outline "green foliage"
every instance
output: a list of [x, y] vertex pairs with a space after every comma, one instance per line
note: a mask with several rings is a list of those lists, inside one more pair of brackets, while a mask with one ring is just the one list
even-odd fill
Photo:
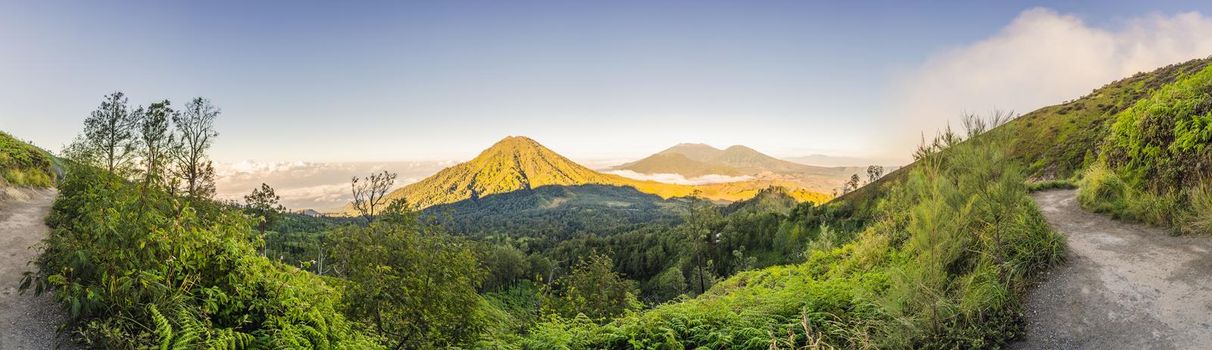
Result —
[[465, 241], [445, 235], [435, 227], [424, 224], [404, 203], [392, 203], [375, 221], [364, 227], [349, 225], [335, 230], [332, 235], [336, 245], [335, 268], [339, 275], [347, 280], [344, 305], [349, 316], [373, 329], [394, 347], [425, 348], [460, 344], [469, 341], [484, 328], [480, 297], [476, 289], [483, 277], [471, 248]]
[[577, 264], [571, 273], [560, 278], [554, 284], [555, 291], [546, 291], [542, 306], [544, 314], [555, 314], [570, 318], [583, 315], [597, 322], [604, 322], [629, 311], [637, 310], [642, 306], [636, 297], [636, 287], [633, 281], [627, 280], [614, 271], [613, 263], [608, 256], [593, 255]]
[[337, 311], [341, 293], [317, 276], [259, 257], [250, 238], [250, 219], [234, 210], [203, 211], [156, 188], [133, 185], [106, 172], [83, 166], [72, 169], [60, 186], [60, 196], [48, 221], [53, 230], [40, 261], [41, 271], [35, 283], [40, 289], [46, 284], [55, 289], [55, 297], [69, 312], [72, 328], [86, 346], [111, 349], [162, 348], [271, 348], [359, 349], [380, 347], [374, 338], [364, 336]]
[[1171, 83], [1162, 86], [1153, 93], [1136, 101], [1129, 107], [1114, 116], [1114, 122], [1100, 149], [1102, 157], [1085, 172], [1078, 198], [1083, 206], [1091, 211], [1108, 213], [1116, 217], [1171, 228], [1177, 233], [1209, 233], [1207, 222], [1208, 213], [1206, 183], [1208, 173], [1212, 172], [1212, 150], [1207, 147], [1212, 138], [1212, 128], [1208, 123], [1212, 116], [1212, 66], [1182, 74]]
[[1183, 77], [1173, 83], [1166, 85], [1148, 97], [1138, 101], [1129, 108], [1116, 115], [1114, 123], [1103, 147], [1103, 155], [1111, 168], [1123, 174], [1133, 187], [1140, 187], [1156, 193], [1162, 193], [1179, 186], [1194, 184], [1212, 171], [1212, 150], [1205, 147], [1212, 138], [1212, 128], [1209, 124], [1212, 119], [1212, 66]]
[[256, 188], [248, 195], [244, 196], [245, 202], [244, 209], [250, 214], [259, 219], [257, 226], [258, 230], [263, 233], [270, 227], [275, 225], [285, 208], [279, 204], [280, 196], [276, 195], [274, 189], [267, 184], [263, 183], [260, 188]]
[[[1020, 332], [1020, 299], [1033, 275], [1058, 261], [1064, 255], [1063, 239], [1051, 231], [1027, 194], [1022, 171], [1013, 166], [1002, 146], [1004, 139], [988, 137], [946, 147], [936, 151], [893, 186], [871, 213], [873, 221], [857, 234], [821, 229], [809, 239], [811, 248], [803, 263], [741, 272], [718, 283], [696, 298], [666, 304], [601, 325], [588, 317], [560, 317], [539, 322], [522, 339], [500, 339], [502, 343], [533, 348], [751, 348], [827, 346], [838, 348], [996, 348]], [[714, 221], [709, 216], [693, 221], [687, 232], [713, 232]]]
[[13, 186], [44, 187], [54, 186], [55, 175], [52, 169], [53, 163], [52, 157], [45, 151], [29, 144], [18, 140], [6, 133], [0, 131], [0, 180], [0, 188], [4, 181]]
[[1183, 204], [1184, 193], [1172, 190], [1162, 194], [1157, 194], [1133, 186], [1118, 173], [1099, 163], [1088, 169], [1085, 173], [1078, 192], [1079, 203], [1085, 208], [1091, 211], [1110, 214], [1116, 218], [1142, 222], [1154, 225], [1172, 227], [1178, 219], [1185, 217], [1195, 217], [1195, 211]]

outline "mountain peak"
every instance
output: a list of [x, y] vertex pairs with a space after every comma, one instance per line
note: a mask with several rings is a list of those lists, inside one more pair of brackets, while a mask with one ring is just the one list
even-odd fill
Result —
[[506, 147], [535, 147], [533, 146], [543, 147], [538, 142], [528, 137], [524, 136], [514, 136], [510, 135], [500, 140], [489, 148]]
[[733, 145], [726, 148], [723, 152], [735, 152], [756, 153], [761, 153], [751, 148], [743, 145]]

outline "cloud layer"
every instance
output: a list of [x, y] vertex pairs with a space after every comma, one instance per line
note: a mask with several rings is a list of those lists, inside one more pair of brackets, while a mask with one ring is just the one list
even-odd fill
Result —
[[655, 181], [665, 183], [691, 185], [745, 181], [753, 179], [753, 176], [734, 176], [711, 174], [689, 178], [679, 174], [666, 173], [644, 174], [629, 170], [613, 170], [605, 172], [611, 174], [639, 180]]
[[940, 52], [894, 84], [894, 112], [906, 117], [904, 130], [914, 130], [914, 134], [897, 136], [898, 148], [917, 143], [919, 130], [930, 134], [967, 112], [986, 113], [995, 109], [1025, 113], [1041, 107], [1077, 98], [1112, 81], [1170, 64], [1212, 55], [1212, 19], [1195, 12], [1177, 14], [1170, 16], [1156, 14], [1129, 19], [1110, 29], [1091, 27], [1080, 18], [1043, 8], [1026, 10], [995, 35], [974, 43]]
[[311, 162], [243, 162], [216, 164], [216, 198], [243, 201], [243, 197], [262, 183], [266, 183], [275, 188], [275, 193], [281, 197], [281, 203], [292, 210], [309, 208], [323, 210], [338, 208], [350, 201], [350, 179], [354, 176], [365, 176], [372, 173], [385, 170], [398, 173], [398, 177], [394, 185], [398, 187], [418, 181], [453, 163], [428, 161], [408, 162], [345, 162], [333, 163]]

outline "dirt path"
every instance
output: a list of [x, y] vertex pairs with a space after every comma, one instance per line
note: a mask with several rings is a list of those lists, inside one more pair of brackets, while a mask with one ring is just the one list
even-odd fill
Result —
[[1068, 263], [1054, 269], [1027, 297], [1027, 336], [1011, 348], [1026, 349], [1212, 349], [1212, 237], [1171, 237], [1166, 230], [1112, 220], [1106, 216], [1082, 211], [1072, 190], [1038, 192], [1034, 197], [1053, 228], [1067, 237], [1069, 246]]
[[0, 201], [0, 350], [55, 349], [58, 343], [60, 349], [69, 348], [57, 334], [57, 328], [63, 321], [63, 313], [54, 303], [49, 294], [35, 297], [31, 291], [21, 296], [17, 291], [23, 272], [32, 268], [26, 264], [37, 256], [38, 251], [29, 248], [37, 245], [49, 232], [44, 223], [56, 193], [49, 190], [20, 192], [19, 198]]

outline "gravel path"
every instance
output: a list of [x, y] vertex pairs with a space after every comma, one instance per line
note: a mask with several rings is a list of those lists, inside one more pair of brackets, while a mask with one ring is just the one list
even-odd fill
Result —
[[34, 259], [39, 252], [34, 249], [48, 233], [49, 229], [43, 224], [56, 194], [50, 190], [33, 191], [23, 190], [16, 197], [0, 201], [0, 350], [8, 350], [72, 348], [58, 333], [57, 329], [64, 319], [63, 312], [54, 303], [49, 293], [36, 297], [30, 291], [22, 295], [17, 292], [22, 273], [33, 268], [28, 262]]
[[1067, 263], [1052, 270], [1027, 297], [1027, 334], [1023, 340], [1010, 347], [1019, 349], [1212, 349], [1212, 237], [1172, 237], [1163, 229], [1115, 221], [1106, 216], [1083, 211], [1075, 200], [1075, 190], [1057, 190], [1035, 193], [1035, 200], [1053, 228], [1067, 237], [1069, 248]]

